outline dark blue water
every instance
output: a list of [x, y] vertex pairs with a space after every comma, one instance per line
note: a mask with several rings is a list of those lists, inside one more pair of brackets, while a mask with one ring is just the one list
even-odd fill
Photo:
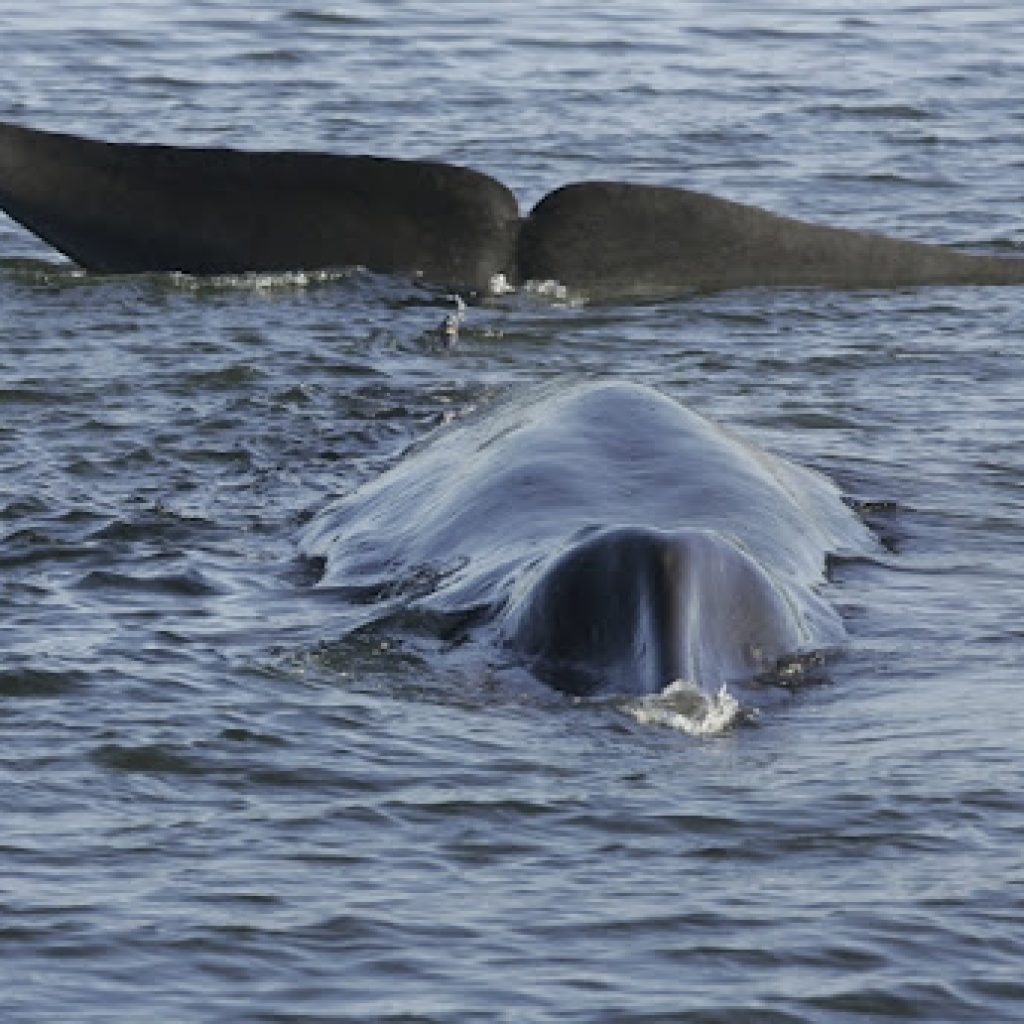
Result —
[[[653, 304], [596, 306], [518, 294], [470, 308], [455, 348], [439, 345], [436, 329], [451, 307], [443, 295], [357, 272], [198, 281], [169, 275], [133, 279], [84, 276], [11, 222], [0, 218], [0, 772], [0, 1015], [6, 1021], [1017, 1021], [1024, 1013], [1024, 700], [1021, 696], [1024, 512], [1021, 290], [944, 287], [896, 292], [742, 291]], [[589, 176], [684, 184], [811, 219], [993, 250], [1021, 249], [1024, 14], [1016, 4], [399, 4], [70, 2], [47, 6], [8, 0], [0, 7], [0, 119], [114, 139], [427, 156], [465, 163], [502, 178], [527, 206], [556, 184]], [[850, 646], [811, 685], [765, 692], [757, 723], [701, 738], [637, 722], [606, 702], [575, 704], [494, 684], [472, 658], [388, 629], [351, 633], [351, 609], [314, 583], [298, 538], [323, 504], [381, 473], [427, 432], [543, 383], [599, 376], [650, 383], [767, 449], [836, 479], [884, 543], [884, 555], [837, 564], [828, 595], [845, 617]]]

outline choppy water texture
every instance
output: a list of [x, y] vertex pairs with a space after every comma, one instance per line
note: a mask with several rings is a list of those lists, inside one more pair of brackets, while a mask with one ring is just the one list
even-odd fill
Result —
[[[583, 306], [518, 294], [470, 308], [456, 347], [438, 341], [446, 297], [400, 282], [352, 272], [211, 280], [83, 276], [11, 222], [0, 219], [0, 712], [3, 724], [0, 860], [0, 1016], [9, 1021], [1017, 1021], [1024, 1005], [1024, 704], [1020, 692], [1024, 503], [1021, 289], [945, 288], [876, 293], [742, 291], [646, 305]], [[565, 180], [599, 177], [685, 184], [816, 220], [989, 249], [1021, 250], [1023, 13], [1015, 3], [648, 4], [504, 3], [24, 3], [0, 5], [0, 118], [106, 138], [427, 156], [467, 163], [507, 181], [525, 206]], [[297, 545], [304, 525], [326, 503], [387, 468], [431, 429], [544, 381], [601, 376], [648, 382], [768, 449], [837, 479], [885, 543], [884, 556], [837, 563], [828, 595], [844, 614], [851, 646], [809, 686], [764, 689], [757, 723], [707, 738], [632, 720], [618, 708], [497, 686], [454, 647], [440, 651], [400, 631], [351, 631], [351, 607], [313, 584]]]

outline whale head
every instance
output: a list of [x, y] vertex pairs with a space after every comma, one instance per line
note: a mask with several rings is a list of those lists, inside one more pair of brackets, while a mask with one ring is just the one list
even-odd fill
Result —
[[760, 675], [773, 669], [781, 657], [806, 646], [806, 630], [797, 607], [764, 567], [733, 541], [712, 531], [697, 529], [666, 531], [643, 527], [619, 527], [590, 531], [540, 564], [517, 588], [503, 614], [502, 641], [543, 681], [567, 693], [582, 696], [600, 693], [650, 694], [659, 692], [681, 678], [707, 688]]

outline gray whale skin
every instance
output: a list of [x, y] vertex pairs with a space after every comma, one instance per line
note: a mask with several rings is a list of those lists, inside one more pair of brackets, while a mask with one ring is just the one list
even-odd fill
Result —
[[1024, 282], [1024, 260], [975, 254], [863, 232], [819, 226], [687, 189], [598, 181], [567, 185], [548, 194], [522, 219], [511, 190], [481, 172], [436, 162], [297, 152], [261, 152], [103, 142], [0, 122], [0, 209], [88, 270], [117, 273], [172, 271], [206, 274], [360, 265], [378, 272], [419, 274], [426, 282], [481, 293], [499, 273], [511, 282], [555, 279], [575, 292], [599, 299], [652, 298], [689, 291], [755, 286], [897, 287], [933, 284], [1015, 284]]
[[873, 537], [826, 478], [757, 449], [649, 387], [621, 382], [595, 382], [542, 389], [527, 402], [504, 404], [464, 423], [441, 429], [389, 471], [322, 510], [305, 529], [302, 550], [325, 563], [320, 585], [355, 594], [387, 595], [377, 612], [382, 620], [398, 609], [452, 616], [473, 613], [475, 627], [502, 656], [557, 689], [576, 695], [657, 693], [679, 678], [709, 689], [770, 674], [784, 658], [840, 647], [846, 637], [840, 618], [821, 593], [827, 552], [864, 554], [874, 550]]

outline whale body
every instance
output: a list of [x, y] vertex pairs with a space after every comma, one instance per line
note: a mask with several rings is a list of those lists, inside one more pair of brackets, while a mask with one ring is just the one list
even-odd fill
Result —
[[[305, 554], [324, 560], [321, 585], [359, 594], [400, 595], [398, 605], [445, 614], [474, 613], [481, 635], [503, 656], [559, 690], [578, 695], [657, 693], [679, 678], [706, 688], [770, 674], [783, 658], [840, 647], [846, 634], [838, 614], [822, 595], [826, 553], [870, 550], [872, 537], [826, 478], [759, 450], [650, 387], [620, 382], [592, 382], [572, 387], [541, 390], [527, 402], [508, 404], [438, 433], [381, 476], [327, 507], [311, 521], [301, 541]], [[394, 597], [382, 600], [382, 614], [395, 610]]]
[[429, 283], [482, 293], [499, 274], [512, 283], [555, 279], [574, 292], [605, 300], [667, 296], [691, 290], [759, 286], [896, 287], [933, 284], [1014, 284], [1024, 282], [1024, 260], [975, 254], [863, 232], [815, 225], [692, 190], [614, 182], [583, 182], [555, 189], [522, 218], [513, 192], [485, 173], [438, 162], [295, 152], [264, 152], [103, 142], [0, 122], [0, 209], [88, 270], [124, 273], [173, 270], [199, 274], [359, 265], [379, 272], [417, 274]]

